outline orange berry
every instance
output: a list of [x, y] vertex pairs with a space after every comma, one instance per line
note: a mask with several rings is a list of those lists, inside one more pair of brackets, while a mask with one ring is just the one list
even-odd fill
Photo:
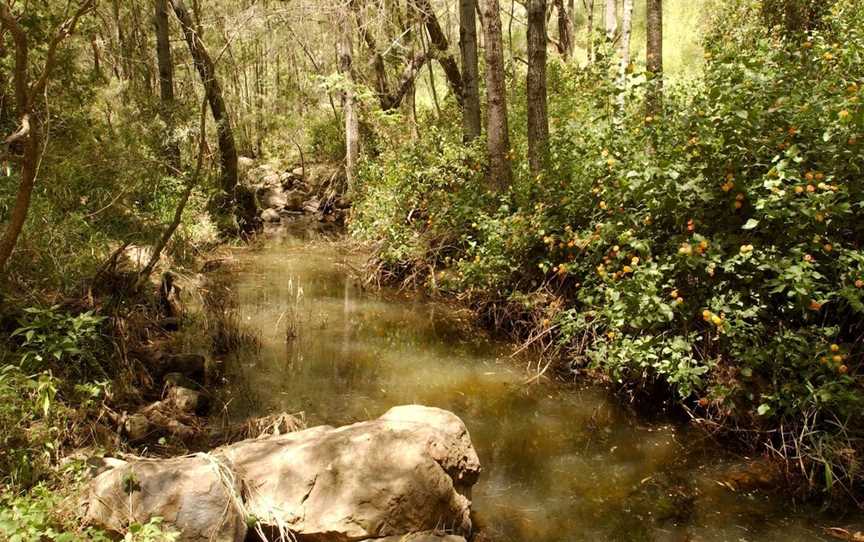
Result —
[[855, 287], [860, 289], [860, 288], [864, 287], [864, 280], [859, 279], [855, 281]]
[[845, 374], [848, 372], [848, 368], [845, 364], [838, 366], [838, 372], [841, 374]]

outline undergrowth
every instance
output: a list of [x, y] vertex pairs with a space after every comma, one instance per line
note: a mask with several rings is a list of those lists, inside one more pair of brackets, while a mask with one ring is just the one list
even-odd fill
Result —
[[[704, 41], [705, 65], [702, 75], [667, 86], [662, 118], [644, 115], [645, 74], [634, 69], [620, 85], [613, 62], [601, 60], [585, 68], [553, 62], [549, 73], [551, 141], [546, 169], [533, 179], [527, 169], [524, 97], [515, 82], [510, 100], [515, 180], [510, 190], [498, 194], [487, 191], [482, 142], [464, 147], [455, 118], [425, 129], [411, 145], [402, 144], [407, 134], [386, 133], [379, 155], [365, 162], [351, 228], [356, 238], [377, 243], [376, 269], [382, 277], [466, 298], [521, 336], [552, 340], [573, 372], [594, 371], [630, 390], [661, 386], [706, 427], [759, 446], [785, 461], [810, 492], [859, 494], [864, 476], [860, 464], [864, 436], [861, 349], [864, 278], [862, 183], [864, 132], [864, 6], [852, 0], [832, 2], [816, 29], [806, 33], [765, 25], [760, 2], [739, 0], [719, 10]], [[389, 122], [380, 131], [397, 131], [399, 123]]]

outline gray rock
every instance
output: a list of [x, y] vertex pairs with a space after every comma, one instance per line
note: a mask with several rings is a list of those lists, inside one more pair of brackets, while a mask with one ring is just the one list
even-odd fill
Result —
[[138, 442], [143, 440], [148, 436], [152, 429], [149, 419], [145, 416], [141, 414], [133, 414], [125, 419], [123, 422], [123, 431], [129, 441], [134, 442]]
[[266, 209], [267, 208], [281, 209], [285, 206], [287, 198], [281, 184], [274, 186], [265, 186], [257, 191], [257, 197], [261, 207]]
[[199, 384], [195, 382], [185, 375], [179, 372], [171, 372], [164, 375], [163, 382], [168, 386], [177, 386], [192, 389], [199, 387]]
[[286, 201], [284, 208], [290, 211], [303, 211], [304, 205], [308, 195], [303, 191], [295, 189], [285, 193]]
[[121, 533], [132, 522], [146, 523], [152, 517], [162, 517], [167, 525], [181, 531], [181, 541], [243, 542], [247, 529], [244, 515], [241, 511], [240, 481], [233, 477], [229, 468], [210, 455], [198, 454], [179, 458], [154, 460], [142, 459], [123, 463], [108, 470], [96, 477], [90, 487], [90, 497], [87, 503], [86, 520], [114, 532]]
[[274, 223], [278, 222], [282, 219], [278, 211], [272, 208], [268, 208], [261, 212], [261, 220], [265, 222]]
[[[380, 418], [339, 428], [323, 426], [284, 435], [248, 440], [222, 447], [208, 454], [167, 460], [137, 460], [100, 474], [91, 484], [86, 506], [87, 522], [117, 532], [131, 520], [142, 522], [154, 516], [163, 516], [168, 525], [182, 532], [180, 541], [199, 541], [207, 538], [221, 542], [240, 542], [245, 534], [244, 518], [254, 517], [265, 527], [283, 526], [296, 535], [321, 542], [342, 542], [386, 537], [417, 542], [464, 542], [462, 537], [428, 534], [440, 527], [459, 536], [470, 534], [470, 491], [480, 472], [479, 460], [463, 422], [454, 414], [440, 409], [412, 405], [393, 408]], [[122, 491], [131, 474], [140, 486], [140, 491]]]
[[202, 393], [188, 388], [178, 386], [174, 386], [168, 390], [168, 400], [178, 409], [182, 412], [193, 413], [202, 412], [206, 406], [206, 398]]
[[238, 169], [241, 174], [246, 172], [250, 170], [254, 164], [254, 159], [247, 157], [240, 156], [242, 157], [238, 157]]

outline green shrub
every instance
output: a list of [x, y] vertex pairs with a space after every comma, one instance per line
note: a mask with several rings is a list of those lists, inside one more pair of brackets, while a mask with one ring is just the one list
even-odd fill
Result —
[[[424, 276], [427, 285], [539, 310], [538, 325], [555, 327], [561, 348], [570, 352], [573, 367], [591, 367], [630, 387], [662, 382], [696, 415], [751, 429], [788, 457], [803, 456], [809, 482], [829, 488], [861, 483], [858, 461], [864, 429], [858, 413], [863, 406], [860, 340], [864, 307], [864, 151], [864, 6], [852, 0], [837, 1], [821, 20], [819, 29], [806, 34], [763, 26], [759, 1], [728, 1], [704, 41], [706, 64], [702, 76], [667, 88], [663, 119], [644, 117], [643, 74], [633, 73], [623, 88], [616, 82], [614, 66], [597, 63], [585, 69], [561, 64], [550, 65], [550, 119], [553, 131], [548, 167], [539, 178], [529, 178], [525, 164], [524, 101], [517, 89], [511, 97], [515, 179], [511, 192], [495, 196], [486, 193], [476, 157], [460, 150], [459, 134], [430, 129], [413, 145], [394, 147], [365, 167], [363, 198], [356, 207], [352, 229], [359, 237], [378, 240], [385, 269]], [[545, 299], [539, 308], [525, 300]]]

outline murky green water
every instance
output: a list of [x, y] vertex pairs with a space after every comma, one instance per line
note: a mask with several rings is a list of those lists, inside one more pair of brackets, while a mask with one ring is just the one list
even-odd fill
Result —
[[512, 346], [493, 342], [480, 334], [471, 335], [468, 316], [439, 305], [380, 292], [366, 292], [351, 278], [350, 267], [360, 265], [361, 259], [344, 254], [332, 244], [274, 238], [263, 249], [239, 255], [243, 264], [233, 284], [241, 321], [261, 332], [261, 351], [241, 353], [228, 361], [232, 389], [228, 409], [232, 416], [260, 415], [281, 411], [305, 411], [309, 423], [340, 425], [377, 416], [396, 404], [417, 403], [449, 409], [465, 420], [485, 470], [474, 494], [474, 508], [487, 540], [524, 542], [595, 541], [792, 541], [829, 540], [822, 533], [825, 526], [855, 527], [846, 520], [795, 509], [788, 503], [757, 492], [735, 491], [723, 485], [737, 462], [721, 454], [698, 433], [673, 425], [642, 422], [624, 410], [602, 389], [572, 387], [547, 381], [525, 386], [527, 358], [511, 359]]

